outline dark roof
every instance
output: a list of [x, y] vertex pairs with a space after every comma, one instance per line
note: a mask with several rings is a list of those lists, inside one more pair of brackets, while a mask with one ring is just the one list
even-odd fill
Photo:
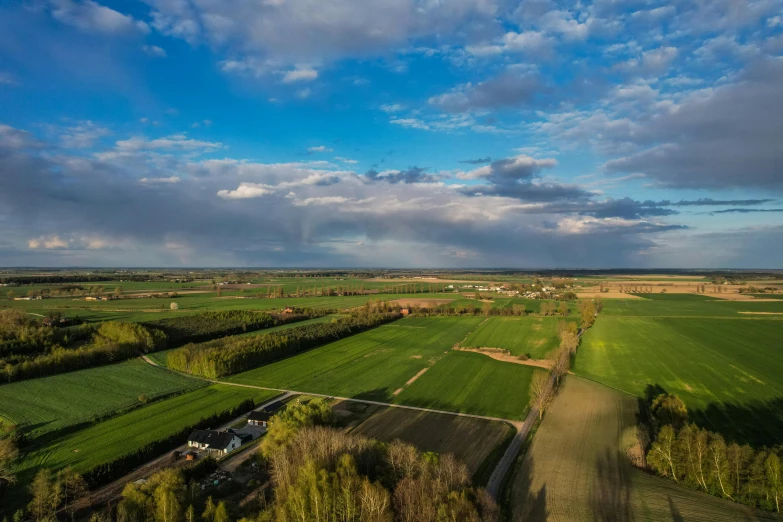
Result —
[[264, 407], [262, 410], [266, 412], [274, 412], [279, 409], [283, 406], [283, 402], [281, 401], [277, 401]]
[[232, 433], [209, 430], [194, 430], [188, 438], [188, 442], [196, 442], [200, 444], [208, 444], [210, 449], [216, 449], [221, 450], [227, 447], [236, 435]]
[[269, 421], [271, 414], [267, 411], [251, 411], [248, 416], [248, 420], [255, 421]]

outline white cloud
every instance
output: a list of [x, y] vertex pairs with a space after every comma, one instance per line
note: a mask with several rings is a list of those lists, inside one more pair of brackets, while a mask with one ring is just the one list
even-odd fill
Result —
[[321, 146], [317, 146], [309, 147], [307, 150], [312, 153], [329, 152], [333, 152], [333, 149], [323, 145], [319, 145]]
[[388, 114], [395, 113], [402, 111], [405, 107], [400, 104], [394, 103], [396, 104], [385, 104], [380, 106], [379, 109], [384, 112]]
[[310, 67], [298, 67], [294, 69], [284, 72], [282, 81], [285, 83], [306, 82], [315, 80], [318, 76], [318, 71]]
[[94, 143], [102, 137], [112, 134], [110, 130], [99, 126], [88, 120], [79, 123], [78, 125], [66, 128], [60, 136], [60, 140], [63, 147], [70, 148], [88, 148], [94, 145]]
[[159, 177], [149, 178], [145, 177], [140, 179], [139, 182], [143, 184], [152, 184], [150, 185], [159, 184], [173, 184], [181, 182], [181, 178], [177, 176], [172, 176], [170, 177]]
[[398, 118], [390, 120], [390, 123], [404, 127], [408, 128], [412, 128], [424, 130], [430, 130], [430, 126], [424, 122], [418, 119], [412, 118]]
[[347, 158], [338, 156], [338, 157], [333, 158], [336, 160], [347, 164], [356, 164], [360, 162], [357, 160]]
[[275, 187], [263, 184], [258, 184], [247, 182], [241, 182], [236, 190], [218, 190], [217, 195], [224, 199], [244, 199], [261, 197], [275, 193]]
[[121, 34], [140, 33], [147, 34], [150, 30], [146, 23], [136, 20], [131, 16], [122, 13], [89, 0], [78, 2], [71, 0], [50, 0], [50, 7], [52, 16], [59, 21], [88, 32], [92, 32], [117, 35]]
[[224, 147], [220, 142], [210, 142], [186, 138], [188, 137], [183, 134], [178, 134], [150, 140], [144, 137], [134, 137], [116, 142], [116, 147], [118, 151], [127, 152], [133, 152], [145, 150], [166, 149], [189, 150], [214, 150]]
[[158, 46], [152, 45], [142, 45], [141, 50], [150, 56], [157, 57], [166, 57], [167, 55], [166, 51], [162, 48]]

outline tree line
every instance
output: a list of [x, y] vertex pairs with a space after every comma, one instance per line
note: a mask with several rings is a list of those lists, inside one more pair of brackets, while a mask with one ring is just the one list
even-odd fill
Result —
[[282, 359], [298, 353], [360, 332], [400, 318], [399, 312], [386, 312], [364, 313], [356, 312], [346, 317], [336, 318], [329, 322], [296, 326], [283, 331], [264, 334], [256, 336], [233, 336], [197, 344], [189, 344], [169, 353], [167, 363], [170, 368], [183, 372], [214, 379], [250, 369]]
[[143, 323], [146, 327], [151, 327], [162, 331], [168, 337], [168, 347], [176, 347], [188, 342], [200, 343], [221, 337], [249, 332], [324, 316], [334, 312], [327, 310], [317, 310], [309, 308], [294, 308], [291, 313], [276, 313], [241, 310], [211, 311], [162, 319]]
[[109, 321], [102, 323], [93, 330], [89, 327], [84, 330], [90, 333], [89, 343], [65, 347], [59, 344], [47, 345], [45, 353], [35, 353], [31, 355], [11, 355], [0, 359], [0, 365], [5, 377], [5, 382], [10, 382], [62, 373], [117, 362], [146, 353], [164, 348], [166, 344], [166, 336], [161, 331], [133, 323]]
[[650, 408], [654, 425], [660, 426], [647, 454], [647, 466], [659, 475], [670, 479], [684, 486], [754, 507], [780, 512], [780, 505], [783, 498], [783, 473], [781, 466], [783, 447], [763, 448], [754, 448], [748, 445], [740, 445], [735, 442], [727, 443], [721, 435], [688, 422], [687, 408], [678, 397], [661, 393], [653, 400]]
[[581, 316], [581, 327], [578, 327], [576, 322], [558, 321], [558, 336], [560, 340], [558, 348], [548, 357], [554, 362], [548, 372], [538, 371], [534, 372], [530, 386], [530, 406], [538, 409], [540, 419], [555, 397], [563, 377], [568, 374], [573, 358], [577, 351], [581, 334], [594, 324], [596, 316], [603, 306], [600, 299], [596, 298], [591, 300], [581, 300], [577, 302]]

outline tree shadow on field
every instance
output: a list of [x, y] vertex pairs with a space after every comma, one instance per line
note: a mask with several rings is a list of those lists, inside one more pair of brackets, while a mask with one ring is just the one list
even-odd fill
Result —
[[[694, 409], [688, 408], [688, 421], [708, 430], [722, 435], [727, 442], [736, 442], [740, 444], [749, 444], [754, 447], [779, 445], [783, 443], [783, 397], [766, 401], [758, 400], [747, 401], [742, 404], [718, 402], [713, 402], [701, 409]], [[644, 422], [649, 413], [649, 407], [652, 401], [656, 396], [667, 392], [660, 384], [648, 384], [645, 389], [643, 403], [640, 399], [640, 421]]]
[[595, 464], [597, 479], [590, 501], [595, 520], [602, 522], [624, 522], [633, 520], [633, 515], [631, 503], [631, 469], [629, 464], [619, 452], [606, 449], [603, 455], [598, 457]]
[[528, 455], [517, 469], [513, 477], [513, 483], [511, 486], [511, 497], [510, 502], [513, 507], [513, 522], [546, 522], [550, 514], [547, 508], [547, 487], [545, 483], [537, 492], [533, 492], [533, 488], [532, 478], [534, 466], [534, 460], [531, 455]]

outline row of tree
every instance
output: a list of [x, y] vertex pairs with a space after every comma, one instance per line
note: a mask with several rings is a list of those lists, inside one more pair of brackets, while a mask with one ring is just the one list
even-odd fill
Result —
[[190, 315], [182, 315], [148, 322], [144, 325], [164, 332], [168, 339], [168, 347], [176, 347], [189, 342], [203, 342], [217, 338], [249, 332], [314, 318], [321, 317], [333, 312], [328, 310], [318, 310], [307, 308], [293, 308], [290, 313], [276, 313], [242, 310], [209, 311]]
[[384, 313], [355, 313], [343, 318], [336, 318], [327, 323], [317, 323], [293, 327], [283, 331], [254, 336], [233, 336], [198, 344], [188, 344], [168, 354], [168, 366], [176, 370], [213, 379], [247, 370], [282, 359], [317, 346], [340, 339], [400, 318], [401, 314], [394, 312]]
[[7, 382], [47, 376], [116, 362], [164, 348], [166, 343], [166, 336], [158, 330], [144, 327], [136, 323], [116, 322], [111, 321], [102, 323], [92, 333], [89, 343], [72, 347], [64, 347], [58, 344], [48, 347], [46, 353], [10, 356], [0, 359], [0, 363]]
[[678, 397], [662, 393], [654, 399], [651, 406], [654, 424], [661, 425], [647, 455], [647, 466], [660, 475], [691, 488], [749, 505], [779, 512], [783, 493], [783, 472], [781, 468], [782, 447], [756, 449], [748, 445], [740, 445], [735, 442], [727, 443], [721, 435], [687, 422], [687, 409]]

